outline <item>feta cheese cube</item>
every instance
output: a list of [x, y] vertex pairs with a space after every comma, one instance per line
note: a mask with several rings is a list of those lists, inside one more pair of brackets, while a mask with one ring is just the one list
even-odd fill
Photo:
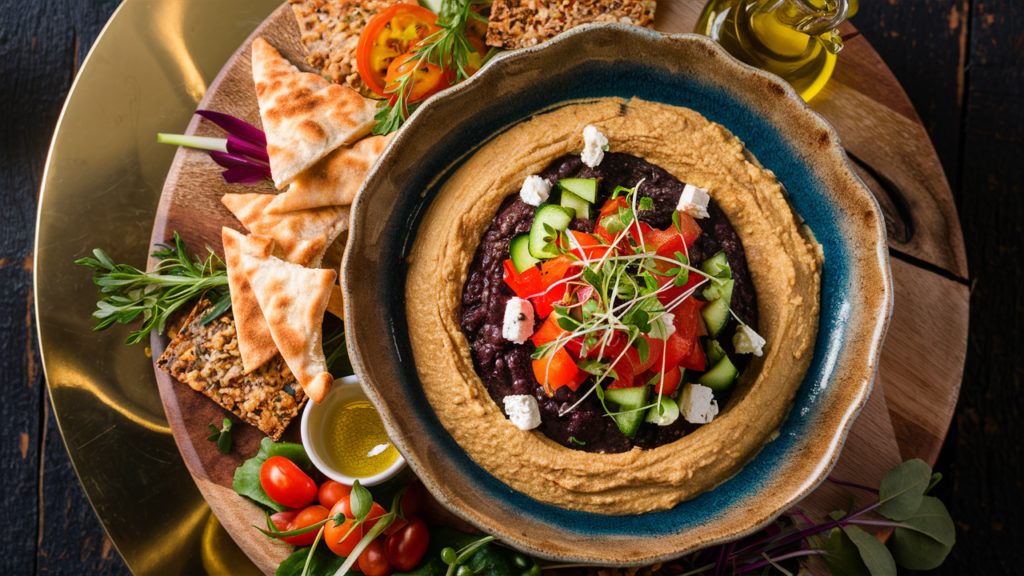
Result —
[[524, 203], [533, 206], [538, 206], [549, 198], [552, 187], [551, 183], [537, 175], [531, 175], [525, 179], [520, 192], [520, 196]]
[[[672, 334], [676, 331], [674, 324], [674, 313], [665, 312], [650, 323], [651, 327], [650, 336], [654, 338], [662, 339], [667, 341]], [[655, 313], [651, 315], [657, 315]]]
[[687, 422], [695, 424], [703, 424], [710, 423], [719, 411], [717, 402], [714, 398], [711, 388], [696, 383], [688, 383], [683, 388], [679, 400], [680, 412]]
[[584, 147], [581, 157], [584, 164], [591, 168], [597, 167], [603, 159], [604, 155], [604, 149], [609, 143], [608, 138], [595, 127], [591, 125], [587, 125], [583, 131]]
[[710, 198], [706, 189], [699, 188], [690, 184], [686, 184], [680, 198], [677, 208], [678, 211], [683, 211], [695, 219], [708, 218], [709, 214], [707, 208]]
[[504, 398], [504, 407], [510, 421], [518, 428], [525, 431], [534, 429], [540, 425], [541, 421], [538, 402], [532, 395], [509, 395]]
[[767, 343], [764, 339], [748, 326], [744, 325], [737, 329], [732, 341], [736, 352], [739, 353], [752, 353], [757, 356], [762, 356], [763, 352], [762, 347]]
[[504, 316], [502, 334], [504, 338], [518, 344], [523, 344], [534, 332], [534, 325], [535, 321], [533, 305], [529, 301], [514, 296], [507, 302]]

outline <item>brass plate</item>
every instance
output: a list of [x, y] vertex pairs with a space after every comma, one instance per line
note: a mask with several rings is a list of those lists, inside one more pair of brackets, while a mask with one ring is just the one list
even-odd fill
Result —
[[125, 0], [95, 43], [73, 86], [57, 126], [44, 175], [38, 215], [34, 274], [36, 312], [45, 373], [56, 417], [67, 449], [89, 499], [111, 540], [135, 574], [236, 574], [259, 573], [216, 522], [186, 469], [167, 424], [151, 364], [142, 346], [125, 346], [130, 327], [121, 326], [93, 333], [90, 316], [98, 295], [89, 272], [72, 262], [101, 246], [117, 261], [144, 267], [155, 211], [176, 148], [156, 143], [156, 132], [183, 132], [206, 88], [235, 50], [282, 0]]

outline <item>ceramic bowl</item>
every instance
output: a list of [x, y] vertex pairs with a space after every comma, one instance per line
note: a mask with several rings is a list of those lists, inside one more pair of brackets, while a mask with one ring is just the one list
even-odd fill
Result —
[[[523, 552], [551, 560], [626, 566], [666, 560], [759, 530], [818, 485], [835, 464], [849, 428], [868, 397], [891, 310], [892, 290], [883, 218], [875, 200], [853, 172], [833, 128], [812, 110], [779, 78], [739, 63], [712, 41], [697, 35], [666, 36], [649, 30], [614, 24], [581, 26], [549, 42], [500, 57], [467, 82], [432, 97], [413, 116], [382, 157], [355, 202], [343, 271], [349, 345], [355, 370], [401, 452], [434, 496], [455, 514]], [[811, 367], [778, 434], [741, 471], [712, 490], [666, 511], [630, 516], [606, 516], [552, 507], [513, 490], [473, 462], [441, 425], [425, 397], [414, 366], [406, 325], [403, 258], [413, 242], [420, 216], [443, 182], [469, 154], [511, 125], [570, 102], [610, 96], [633, 97], [691, 108], [732, 131], [787, 189], [793, 207], [811, 229], [824, 253], [820, 326]]]
[[336, 405], [368, 400], [356, 376], [350, 376], [337, 381], [321, 403], [307, 402], [303, 412], [300, 428], [302, 443], [314, 466], [330, 479], [351, 486], [358, 479], [363, 486], [373, 486], [384, 482], [394, 477], [406, 467], [406, 460], [400, 455], [384, 472], [368, 477], [356, 477], [348, 476], [331, 464], [325, 450], [323, 438], [324, 419]]

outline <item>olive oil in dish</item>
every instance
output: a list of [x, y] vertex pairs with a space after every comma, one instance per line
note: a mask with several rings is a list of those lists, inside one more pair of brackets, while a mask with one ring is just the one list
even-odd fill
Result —
[[367, 478], [384, 472], [395, 462], [399, 454], [397, 450], [387, 437], [383, 424], [375, 408], [366, 400], [356, 400], [345, 403], [339, 403], [325, 415], [324, 447], [330, 465], [342, 473], [353, 478]]
[[710, 0], [703, 10], [695, 31], [716, 40], [732, 55], [744, 62], [780, 76], [792, 85], [805, 101], [809, 101], [825, 86], [834, 71], [837, 55], [844, 45], [837, 29], [840, 23], [855, 11], [859, 2], [855, 0]]

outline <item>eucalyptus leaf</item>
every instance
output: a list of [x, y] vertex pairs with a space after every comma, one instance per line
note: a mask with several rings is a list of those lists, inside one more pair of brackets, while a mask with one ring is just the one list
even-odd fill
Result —
[[922, 500], [917, 513], [901, 522], [909, 528], [896, 528], [891, 540], [892, 552], [899, 565], [912, 570], [930, 570], [941, 565], [955, 542], [955, 527], [946, 507], [940, 500], [934, 497], [926, 496]]
[[932, 471], [929, 465], [920, 459], [914, 459], [903, 463], [890, 471], [882, 480], [879, 491], [879, 500], [881, 504], [878, 509], [879, 513], [888, 518], [895, 521], [900, 521], [913, 516], [920, 506], [924, 494], [931, 481]]
[[872, 576], [897, 576], [896, 564], [891, 553], [880, 540], [856, 526], [849, 525], [844, 527], [845, 533], [858, 549], [862, 560]]
[[832, 576], [872, 576], [862, 557], [858, 548], [842, 529], [834, 528], [829, 533], [828, 537], [824, 539], [821, 547], [827, 554], [823, 556]]

